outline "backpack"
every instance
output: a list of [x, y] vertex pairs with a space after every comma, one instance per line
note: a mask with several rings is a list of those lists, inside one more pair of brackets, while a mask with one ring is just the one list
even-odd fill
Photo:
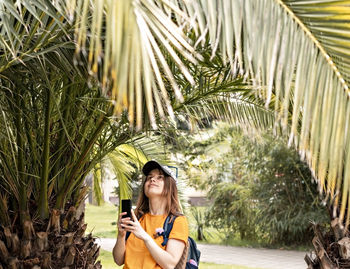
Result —
[[[184, 250], [179, 262], [175, 268], [188, 269], [197, 269], [199, 265], [199, 262], [201, 253], [198, 249], [196, 243], [194, 239], [190, 237], [188, 237], [188, 243]], [[162, 246], [165, 246], [169, 240], [169, 236], [176, 218], [176, 216], [168, 215], [163, 225], [163, 228], [164, 232], [162, 233], [163, 239]], [[130, 236], [130, 232], [127, 232], [125, 241]]]

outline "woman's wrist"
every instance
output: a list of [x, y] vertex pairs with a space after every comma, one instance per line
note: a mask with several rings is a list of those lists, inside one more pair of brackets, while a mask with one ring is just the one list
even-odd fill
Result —
[[124, 238], [126, 236], [126, 232], [118, 232], [117, 238]]
[[145, 236], [144, 234], [142, 241], [143, 239], [144, 243], [146, 243], [150, 241], [151, 240], [153, 240], [151, 236], [147, 233], [145, 231]]

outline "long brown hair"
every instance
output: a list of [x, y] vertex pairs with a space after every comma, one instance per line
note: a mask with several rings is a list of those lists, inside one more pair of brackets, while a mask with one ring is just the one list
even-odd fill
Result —
[[[165, 211], [166, 215], [181, 216], [182, 212], [178, 197], [178, 192], [175, 180], [171, 177], [164, 174], [162, 170], [158, 171], [164, 175], [164, 182], [163, 194], [166, 198], [166, 204]], [[144, 214], [149, 213], [149, 198], [145, 194], [144, 188], [147, 178], [148, 177], [143, 178], [142, 186], [135, 211], [135, 214], [139, 220]]]

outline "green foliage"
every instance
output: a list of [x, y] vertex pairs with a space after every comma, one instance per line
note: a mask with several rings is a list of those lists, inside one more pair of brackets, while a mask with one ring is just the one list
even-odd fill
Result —
[[[132, 201], [132, 205], [136, 205], [142, 185], [142, 178], [140, 178], [141, 171], [140, 170], [136, 170], [138, 171], [134, 173], [133, 174], [130, 179], [129, 183], [131, 187], [132, 191], [131, 199]], [[118, 186], [114, 188], [113, 193], [118, 196], [120, 196], [120, 186]]]
[[[1, 214], [10, 214], [10, 218], [16, 220], [18, 212], [23, 215], [22, 220], [32, 216], [40, 216], [44, 220], [47, 216], [46, 212], [54, 207], [61, 209], [65, 207], [67, 201], [71, 205], [79, 204], [83, 200], [87, 190], [84, 181], [85, 177], [102, 157], [119, 145], [126, 142], [132, 135], [125, 116], [121, 117], [114, 125], [110, 124], [110, 103], [102, 94], [100, 90], [92, 80], [88, 86], [84, 70], [77, 70], [73, 64], [74, 50], [58, 47], [56, 52], [48, 53], [41, 57], [28, 60], [25, 66], [21, 65], [14, 65], [6, 70], [3, 75], [8, 77], [0, 80], [0, 105], [2, 109], [1, 125], [6, 127], [1, 130], [0, 146], [2, 150], [0, 170], [0, 186], [4, 194], [6, 189], [10, 202]], [[55, 64], [61, 60], [60, 53], [68, 57], [63, 65]], [[48, 90], [50, 94], [50, 105], [47, 99]]]
[[205, 215], [203, 211], [200, 208], [196, 207], [191, 207], [190, 209], [193, 217], [194, 217], [196, 227], [197, 235], [197, 240], [204, 241], [202, 240], [206, 240], [206, 237], [204, 233], [204, 229], [206, 224]]
[[301, 161], [297, 152], [287, 147], [282, 139], [278, 139], [268, 134], [258, 136], [253, 133], [244, 133], [235, 128], [223, 125], [218, 131], [206, 130], [206, 140], [190, 139], [186, 146], [185, 156], [188, 160], [185, 169], [191, 185], [208, 190], [208, 196], [211, 201], [210, 206], [207, 211], [207, 223], [217, 228], [229, 239], [238, 233], [241, 239], [248, 240], [253, 239], [271, 244], [282, 244], [304, 243], [309, 241], [312, 234], [310, 230], [312, 220], [324, 224], [327, 220], [327, 215], [317, 191], [317, 187], [306, 164]]
[[208, 208], [208, 215], [209, 223], [215, 227], [222, 229], [227, 239], [238, 230], [241, 239], [251, 239], [255, 236], [254, 213], [253, 203], [252, 203], [250, 191], [246, 186], [235, 183], [223, 182], [214, 186], [209, 193], [209, 199], [213, 201], [212, 205]]
[[305, 163], [301, 162], [297, 153], [286, 146], [281, 141], [267, 137], [264, 144], [260, 144], [255, 151], [251, 153], [254, 160], [256, 178], [255, 182], [252, 186], [253, 197], [257, 202], [258, 208], [256, 221], [260, 228], [266, 235], [266, 240], [273, 242], [283, 242], [287, 244], [298, 242], [306, 242], [311, 240], [312, 232], [309, 231], [310, 225], [310, 221], [314, 221], [318, 223], [323, 223], [327, 221], [327, 216], [325, 207], [321, 206], [321, 201], [317, 191], [316, 184], [312, 179], [310, 171]]

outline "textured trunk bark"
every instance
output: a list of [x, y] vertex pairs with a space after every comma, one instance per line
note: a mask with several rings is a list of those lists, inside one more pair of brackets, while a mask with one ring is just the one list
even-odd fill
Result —
[[314, 254], [314, 258], [308, 255], [305, 256], [305, 260], [308, 266], [307, 269], [327, 269], [346, 268], [350, 268], [350, 240], [349, 235], [344, 229], [337, 218], [332, 220], [331, 224], [331, 228], [329, 232], [323, 234], [318, 226], [314, 225], [315, 236], [312, 242], [314, 246], [315, 250]]
[[[102, 268], [100, 262], [96, 262], [99, 252], [99, 248], [91, 234], [87, 236], [84, 235], [87, 226], [84, 222], [84, 214], [72, 207], [62, 213], [58, 210], [52, 210], [49, 218], [46, 224], [42, 223], [35, 225], [30, 221], [25, 221], [21, 227], [4, 227], [0, 226], [0, 269], [4, 268], [9, 269], [46, 269], [50, 268], [83, 269], [93, 269]], [[16, 233], [19, 229], [22, 232]]]

